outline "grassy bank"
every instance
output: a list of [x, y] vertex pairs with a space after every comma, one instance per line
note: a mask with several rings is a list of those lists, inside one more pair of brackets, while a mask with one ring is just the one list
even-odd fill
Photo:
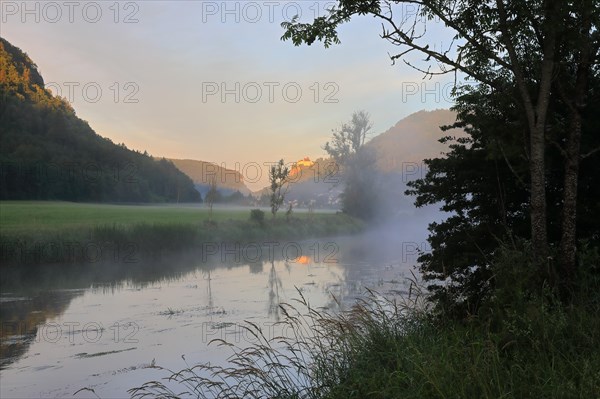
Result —
[[537, 316], [523, 315], [504, 320], [504, 326], [496, 328], [476, 320], [440, 324], [426, 318], [416, 318], [399, 327], [391, 318], [385, 321], [373, 314], [364, 317], [359, 328], [349, 329], [350, 334], [341, 338], [346, 346], [340, 350], [345, 356], [346, 362], [332, 371], [328, 369], [329, 361], [320, 365], [320, 372], [328, 376], [328, 380], [335, 381], [321, 397], [334, 398], [553, 398], [600, 398], [600, 336], [598, 308], [549, 309], [540, 303], [530, 309]]
[[256, 243], [260, 244], [266, 241], [298, 240], [359, 232], [363, 226], [361, 222], [346, 215], [331, 213], [295, 213], [289, 218], [281, 214], [274, 219], [266, 213], [264, 222], [250, 221], [250, 209], [213, 209], [212, 215], [205, 207], [189, 206], [165, 206], [85, 204], [58, 202], [0, 202], [0, 230], [1, 260], [3, 264], [34, 264], [71, 262], [126, 261], [134, 257], [154, 256], [159, 253], [184, 249], [201, 249], [208, 244], [232, 243], [239, 244]]

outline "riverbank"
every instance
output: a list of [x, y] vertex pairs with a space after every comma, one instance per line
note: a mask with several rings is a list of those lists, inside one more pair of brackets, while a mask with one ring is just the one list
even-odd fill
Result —
[[476, 317], [471, 320], [447, 321], [434, 320], [424, 315], [408, 318], [390, 314], [384, 316], [367, 306], [357, 322], [345, 331], [334, 351], [341, 362], [336, 360], [329, 354], [322, 356], [314, 375], [320, 376], [318, 383], [324, 383], [323, 397], [331, 399], [372, 398], [579, 398], [599, 398], [600, 392], [600, 306], [596, 305], [559, 306], [540, 300], [529, 304], [527, 313], [514, 312], [497, 324], [490, 323], [489, 319]]
[[148, 257], [154, 257], [164, 252], [193, 249], [212, 250], [225, 244], [232, 244], [232, 248], [243, 245], [260, 245], [271, 242], [292, 241], [337, 235], [355, 234], [365, 227], [362, 222], [345, 214], [326, 212], [303, 213], [297, 212], [287, 217], [282, 212], [274, 218], [267, 212], [263, 221], [250, 218], [250, 209], [228, 208], [215, 208], [211, 214], [207, 208], [194, 205], [171, 206], [87, 204], [60, 202], [11, 202], [0, 202], [0, 260], [3, 265], [25, 265], [63, 263], [131, 262]]

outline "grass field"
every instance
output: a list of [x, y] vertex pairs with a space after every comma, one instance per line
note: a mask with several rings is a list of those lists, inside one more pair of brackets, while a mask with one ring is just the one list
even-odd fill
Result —
[[[4, 264], [33, 264], [75, 262], [85, 259], [85, 248], [110, 246], [134, 248], [142, 254], [152, 256], [161, 251], [176, 251], [201, 247], [203, 243], [216, 241], [245, 243], [262, 240], [292, 239], [297, 240], [359, 232], [364, 227], [361, 222], [345, 214], [337, 214], [330, 211], [310, 213], [296, 212], [288, 219], [283, 211], [274, 220], [267, 210], [263, 224], [250, 220], [250, 209], [235, 207], [215, 207], [211, 216], [208, 208], [197, 205], [120, 205], [30, 201], [0, 201], [0, 261]], [[73, 248], [84, 248], [75, 255]]]
[[[0, 201], [0, 233], [5, 234], [23, 233], [42, 230], [58, 230], [72, 228], [87, 228], [100, 225], [111, 225], [115, 224], [125, 226], [139, 223], [160, 224], [192, 224], [202, 222], [209, 219], [209, 211], [207, 207], [201, 206], [137, 205], [118, 205], [60, 202], [28, 201]], [[214, 208], [213, 213], [213, 220], [217, 221], [232, 220], [248, 220], [249, 210]]]

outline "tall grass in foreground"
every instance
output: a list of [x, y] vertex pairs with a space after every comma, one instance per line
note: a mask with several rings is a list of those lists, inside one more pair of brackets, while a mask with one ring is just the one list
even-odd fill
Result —
[[210, 343], [231, 348], [230, 366], [226, 367], [201, 364], [190, 366], [177, 372], [156, 366], [169, 375], [162, 381], [152, 381], [129, 391], [133, 398], [159, 397], [166, 398], [192, 397], [199, 398], [322, 398], [333, 392], [334, 387], [341, 383], [352, 367], [358, 349], [373, 337], [381, 332], [395, 336], [407, 334], [419, 312], [419, 295], [412, 295], [412, 300], [387, 299], [370, 290], [366, 299], [359, 300], [349, 311], [335, 314], [313, 308], [299, 290], [299, 297], [294, 304], [281, 304], [280, 308], [284, 317], [278, 324], [281, 331], [289, 331], [290, 335], [269, 337], [258, 325], [247, 321], [242, 327], [253, 342], [250, 346], [237, 346], [218, 338]]
[[129, 391], [133, 398], [159, 397], [164, 398], [194, 397], [201, 398], [493, 398], [600, 398], [600, 307], [596, 299], [566, 306], [556, 302], [549, 296], [530, 300], [526, 312], [510, 313], [499, 323], [477, 317], [465, 320], [446, 320], [435, 317], [423, 306], [424, 295], [412, 284], [409, 297], [386, 299], [372, 292], [348, 311], [336, 315], [312, 308], [302, 293], [296, 304], [280, 306], [286, 318], [281, 322], [292, 335], [267, 338], [259, 326], [248, 322], [244, 327], [257, 341], [247, 347], [239, 347], [218, 339], [214, 343], [232, 348], [229, 367], [198, 364], [176, 372], [162, 369], [166, 374], [164, 381], [152, 381]]

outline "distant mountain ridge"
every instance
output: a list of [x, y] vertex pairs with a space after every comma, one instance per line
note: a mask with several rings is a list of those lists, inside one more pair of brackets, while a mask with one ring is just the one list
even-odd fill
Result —
[[131, 150], [97, 134], [86, 122], [77, 117], [73, 108], [67, 101], [54, 95], [44, 87], [44, 81], [35, 64], [25, 53], [0, 36], [0, 173], [0, 199], [66, 200], [72, 201], [123, 202], [191, 202], [200, 201], [200, 195], [194, 188], [192, 181], [170, 162], [164, 159], [154, 159], [147, 154]]
[[252, 191], [245, 185], [243, 175], [238, 171], [225, 168], [213, 163], [199, 160], [183, 159], [169, 159], [177, 168], [191, 178], [194, 184], [199, 191], [204, 192], [204, 188], [208, 187], [212, 176], [216, 177], [217, 188], [228, 193], [238, 191], [245, 195], [249, 194]]
[[438, 157], [448, 150], [448, 146], [437, 141], [445, 135], [463, 135], [462, 131], [456, 130], [442, 132], [440, 126], [453, 124], [456, 120], [456, 113], [445, 108], [431, 111], [421, 110], [402, 119], [386, 131], [372, 138], [366, 145], [376, 150], [377, 156], [377, 168], [383, 172], [404, 172], [409, 164], [421, 164], [424, 159]]

